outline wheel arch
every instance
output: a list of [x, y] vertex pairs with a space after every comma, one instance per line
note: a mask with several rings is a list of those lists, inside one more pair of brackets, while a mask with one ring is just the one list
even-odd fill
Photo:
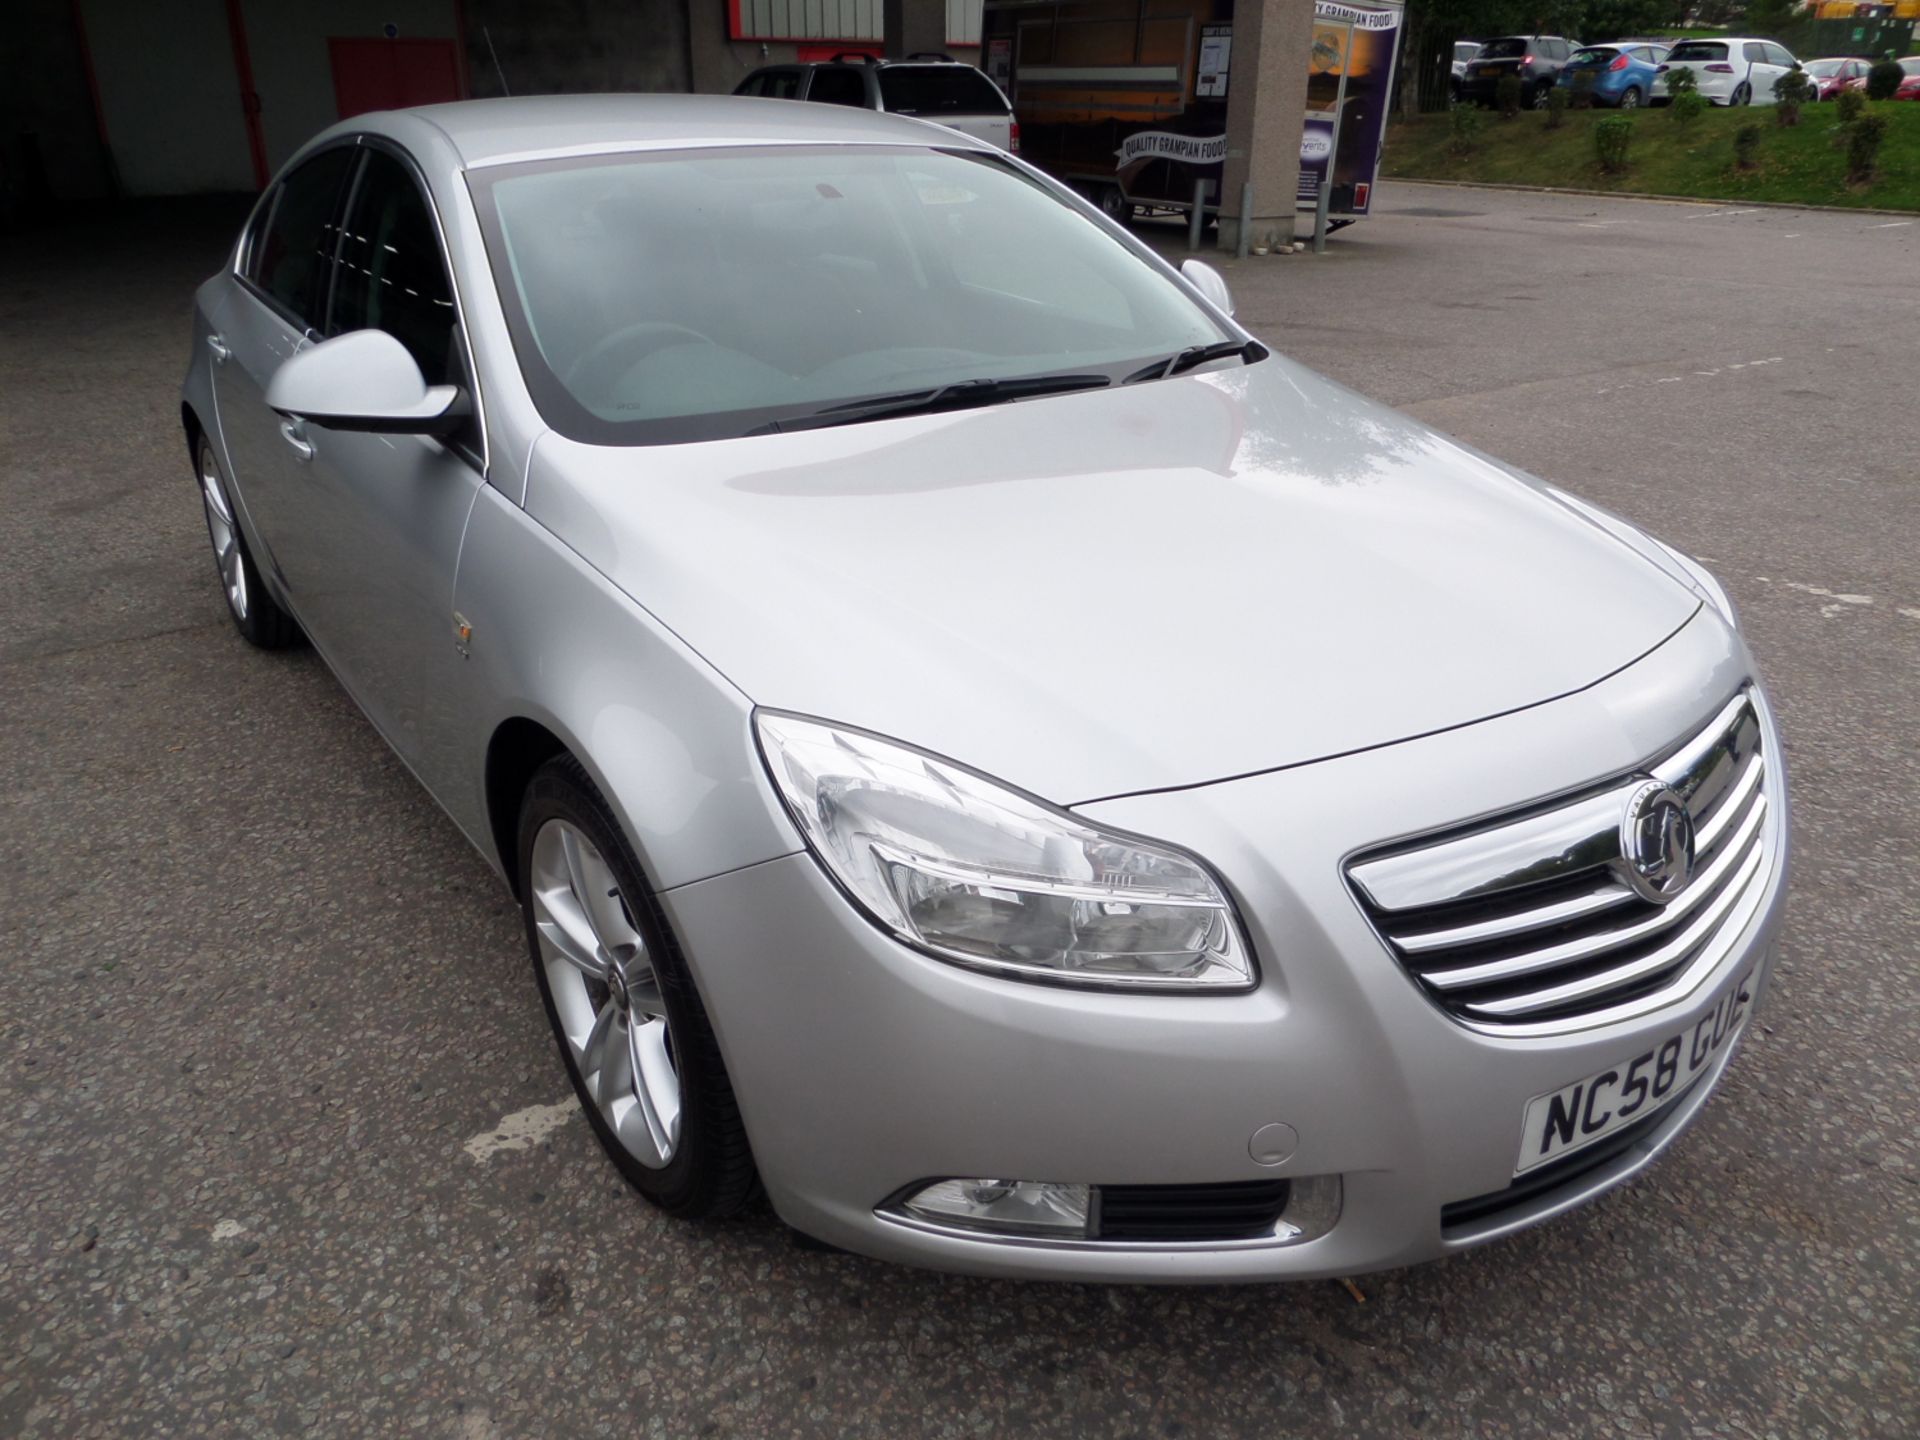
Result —
[[561, 754], [581, 759], [556, 733], [538, 721], [525, 716], [513, 716], [501, 722], [490, 737], [484, 763], [484, 792], [489, 832], [501, 870], [516, 900], [521, 898], [518, 853], [519, 810], [528, 784], [541, 767]]
[[190, 463], [197, 463], [199, 443], [206, 431], [190, 401], [183, 400], [181, 404], [181, 418], [189, 455]]

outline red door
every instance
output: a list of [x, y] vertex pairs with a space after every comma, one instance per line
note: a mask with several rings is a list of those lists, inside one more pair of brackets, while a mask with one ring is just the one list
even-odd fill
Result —
[[330, 37], [328, 41], [338, 112], [341, 119], [369, 111], [393, 109], [461, 99], [455, 40], [443, 38]]

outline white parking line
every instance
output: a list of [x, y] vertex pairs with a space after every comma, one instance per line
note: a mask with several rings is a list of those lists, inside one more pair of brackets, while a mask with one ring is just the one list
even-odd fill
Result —
[[534, 1105], [503, 1116], [494, 1129], [475, 1136], [466, 1141], [463, 1148], [474, 1161], [483, 1163], [494, 1154], [530, 1148], [562, 1126], [579, 1109], [576, 1099], [569, 1098], [553, 1105]]
[[1897, 222], [1888, 222], [1867, 227], [1870, 228], [1900, 228], [1911, 225], [1915, 222], [1909, 221], [1899, 221]]
[[1845, 605], [1868, 606], [1873, 605], [1873, 597], [1864, 594], [1835, 592], [1828, 588], [1796, 581], [1781, 581], [1787, 588], [1808, 594], [1828, 598]]

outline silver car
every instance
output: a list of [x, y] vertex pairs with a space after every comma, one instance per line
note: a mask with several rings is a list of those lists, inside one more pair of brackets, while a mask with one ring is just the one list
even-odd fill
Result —
[[678, 1216], [726, 1215], [763, 1190], [785, 1221], [834, 1246], [948, 1270], [1073, 1279], [1216, 1281], [1345, 1274], [1437, 1257], [1566, 1211], [1643, 1169], [1701, 1110], [1761, 1001], [1787, 874], [1787, 801], [1778, 734], [1725, 593], [1700, 566], [1625, 523], [1309, 372], [1238, 327], [1220, 275], [1191, 261], [1178, 272], [1056, 183], [989, 145], [890, 114], [736, 98], [577, 97], [479, 102], [353, 119], [317, 137], [274, 182], [198, 302], [182, 412], [226, 600], [244, 637], [266, 647], [307, 639], [521, 903], [537, 988], [581, 1106], [616, 1167], [648, 1198]]

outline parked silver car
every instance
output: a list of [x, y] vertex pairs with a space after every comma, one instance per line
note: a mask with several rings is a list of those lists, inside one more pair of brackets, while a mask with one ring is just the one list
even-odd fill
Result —
[[676, 1215], [735, 1212], [761, 1184], [781, 1217], [824, 1241], [893, 1260], [1015, 1276], [1180, 1281], [1346, 1274], [1439, 1256], [1555, 1215], [1638, 1172], [1700, 1111], [1760, 1000], [1785, 884], [1788, 813], [1778, 734], [1725, 594], [1701, 567], [1623, 522], [1296, 366], [1239, 327], [1215, 271], [1169, 265], [1063, 188], [993, 147], [884, 113], [724, 98], [572, 97], [467, 103], [345, 121], [296, 155], [197, 298], [183, 414], [227, 605], [255, 644], [310, 642], [521, 902], [536, 983], [586, 1118], [625, 1177]]

